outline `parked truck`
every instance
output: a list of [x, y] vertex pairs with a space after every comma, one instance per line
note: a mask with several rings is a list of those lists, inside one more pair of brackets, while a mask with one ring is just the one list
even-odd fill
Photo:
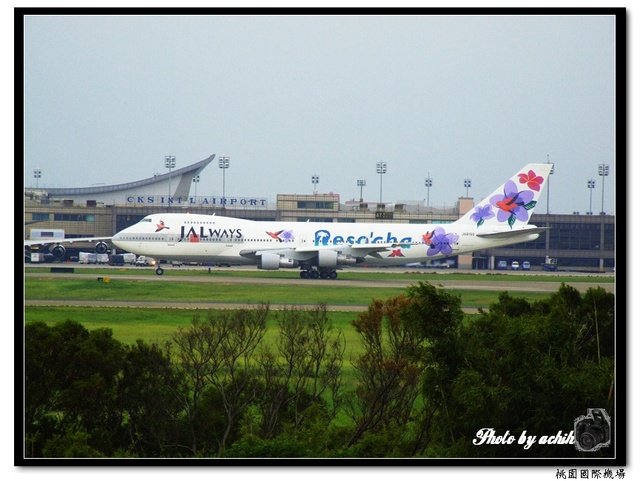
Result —
[[126, 254], [122, 254], [124, 264], [135, 264], [137, 258], [136, 254], [132, 253], [124, 253]]

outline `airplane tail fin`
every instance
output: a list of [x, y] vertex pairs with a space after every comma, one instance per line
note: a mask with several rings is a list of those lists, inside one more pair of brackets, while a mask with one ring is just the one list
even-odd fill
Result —
[[491, 227], [510, 230], [527, 224], [540, 198], [541, 194], [547, 183], [553, 164], [547, 163], [532, 163], [526, 165], [484, 199], [457, 221], [461, 223], [473, 223], [479, 228]]

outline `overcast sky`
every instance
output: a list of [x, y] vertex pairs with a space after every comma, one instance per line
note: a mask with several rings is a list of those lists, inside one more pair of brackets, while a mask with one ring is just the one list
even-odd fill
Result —
[[[601, 210], [602, 178], [598, 176], [598, 163], [609, 163], [611, 171], [605, 182], [605, 211], [614, 212], [615, 150], [615, 66], [614, 17], [593, 16], [277, 16], [211, 16], [33, 16], [25, 19], [24, 185], [34, 186], [33, 168], [42, 169], [41, 187], [78, 187], [134, 181], [164, 172], [164, 155], [175, 155], [180, 168], [201, 160], [213, 153], [231, 157], [226, 177], [226, 195], [275, 198], [277, 193], [312, 193], [311, 175], [319, 175], [318, 191], [339, 193], [343, 202], [360, 196], [356, 180], [365, 178], [364, 200], [378, 201], [380, 184], [375, 162], [386, 161], [388, 170], [382, 181], [383, 202], [426, 199], [425, 176], [434, 179], [429, 198], [434, 206], [452, 206], [465, 191], [464, 178], [472, 179], [469, 195], [479, 201], [526, 163], [553, 161], [556, 169], [550, 183], [550, 212], [557, 213], [586, 212], [589, 206], [588, 178], [594, 178], [593, 211]], [[202, 173], [197, 195], [221, 195], [222, 174], [215, 160]], [[538, 212], [546, 212], [545, 194]]]

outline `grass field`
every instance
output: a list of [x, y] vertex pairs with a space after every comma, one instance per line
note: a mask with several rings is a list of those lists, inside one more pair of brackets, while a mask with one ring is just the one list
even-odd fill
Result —
[[357, 305], [368, 304], [373, 297], [386, 298], [398, 295], [404, 292], [404, 288], [376, 288], [354, 287], [343, 289], [321, 284], [282, 285], [205, 283], [189, 282], [157, 282], [151, 287], [147, 281], [125, 280], [112, 277], [109, 283], [98, 282], [94, 279], [57, 279], [54, 283], [46, 279], [26, 278], [25, 283], [26, 299], [116, 300], [194, 302], [274, 303], [311, 304], [323, 303], [341, 305]]
[[[146, 342], [162, 344], [171, 339], [172, 335], [181, 327], [187, 327], [195, 316], [206, 319], [208, 310], [140, 308], [94, 308], [88, 309], [84, 307], [44, 307], [30, 306], [25, 309], [25, 322], [41, 321], [50, 325], [68, 320], [79, 322], [89, 330], [101, 328], [107, 328], [112, 330], [114, 338], [125, 344], [134, 344], [138, 338]], [[352, 355], [359, 353], [360, 342], [357, 334], [350, 322], [357, 317], [357, 313], [349, 312], [328, 312], [334, 329], [342, 331], [347, 345], [346, 359], [350, 359]], [[277, 335], [277, 312], [272, 311], [269, 315], [265, 337], [265, 344], [274, 345]]]
[[[302, 283], [294, 285], [202, 283], [194, 282], [155, 282], [152, 289], [146, 281], [111, 278], [109, 283], [98, 282], [94, 279], [73, 279], [61, 278], [52, 283], [50, 279], [27, 277], [25, 281], [25, 300], [63, 300], [86, 301], [93, 300], [116, 301], [132, 301], [236, 303], [247, 304], [265, 303], [294, 305], [317, 304], [321, 303], [339, 306], [368, 305], [374, 298], [385, 299], [403, 294], [406, 290], [402, 287], [338, 287], [314, 283]], [[497, 299], [498, 291], [445, 289], [460, 295], [463, 307], [486, 307]], [[532, 299], [540, 299], [549, 294], [538, 292], [520, 292], [517, 294]]]

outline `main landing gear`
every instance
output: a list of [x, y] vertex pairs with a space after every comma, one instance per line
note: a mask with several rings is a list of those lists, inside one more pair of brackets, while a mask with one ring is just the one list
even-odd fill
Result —
[[155, 270], [156, 275], [163, 275], [164, 273], [164, 269], [158, 266]]
[[300, 277], [303, 279], [337, 279], [338, 275], [335, 269], [325, 269], [310, 268], [306, 269], [300, 271]]

